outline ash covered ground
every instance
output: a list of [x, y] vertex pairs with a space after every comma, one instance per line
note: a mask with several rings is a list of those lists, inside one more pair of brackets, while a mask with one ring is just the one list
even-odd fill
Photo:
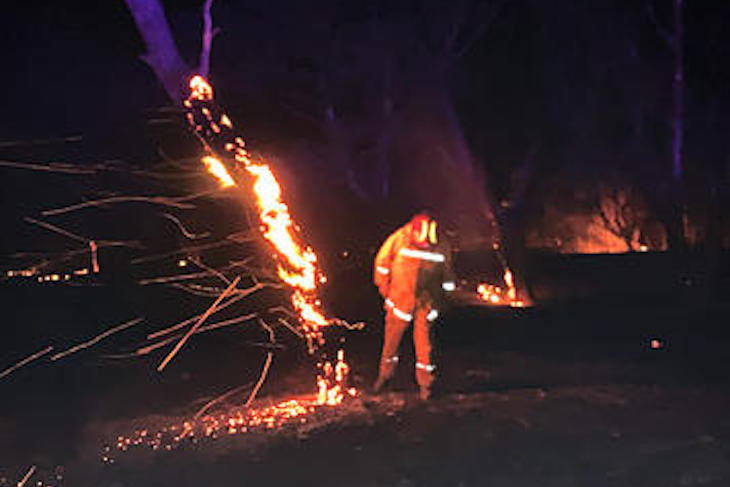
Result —
[[[585, 278], [586, 260], [563, 264], [563, 272], [554, 275], [542, 256], [544, 275], [533, 274], [534, 295], [551, 288], [554, 296], [535, 308], [522, 310], [455, 307], [438, 324], [440, 379], [436, 397], [430, 403], [419, 402], [414, 385], [410, 336], [404, 342], [404, 358], [389, 392], [376, 396], [367, 393], [375, 374], [381, 331], [376, 297], [363, 288], [358, 305], [369, 314], [367, 331], [348, 333], [345, 345], [354, 383], [363, 393], [338, 407], [317, 409], [302, 422], [188, 443], [169, 451], [141, 447], [113, 453], [114, 463], [102, 461], [104, 446], [143, 427], [152, 430], [188, 419], [206, 401], [232, 387], [256, 379], [266, 350], [252, 345], [257, 337], [233, 333], [197, 337], [164, 374], [154, 372], [155, 358], [120, 362], [104, 358], [105, 348], [81, 354], [52, 366], [36, 364], [5, 379], [0, 416], [3, 485], [14, 485], [32, 464], [39, 466], [31, 482], [47, 481], [49, 485], [139, 486], [176, 485], [394, 485], [561, 485], [727, 485], [730, 480], [730, 423], [726, 357], [728, 308], [723, 299], [727, 274], [714, 273], [712, 282], [703, 286], [703, 274], [683, 275], [678, 287], [659, 294], [660, 282], [640, 293], [633, 288], [606, 294], [607, 283], [585, 281], [582, 297], [569, 299], [571, 286]], [[123, 317], [139, 302], [97, 289], [98, 308], [88, 306], [89, 292], [46, 290], [7, 287], [19, 311], [8, 319], [17, 328], [8, 339], [17, 345], [61, 334], [73, 319], [111, 323], [115, 316]], [[314, 392], [315, 360], [293, 341], [276, 352], [272, 371], [255, 404], [257, 408]], [[246, 391], [217, 406], [210, 414], [226, 414], [241, 407]], [[42, 311], [31, 307], [39, 297], [46, 303]], [[621, 265], [603, 265], [619, 276]], [[334, 347], [340, 345], [336, 332], [331, 338]], [[612, 263], [628, 262], [619, 255]]]

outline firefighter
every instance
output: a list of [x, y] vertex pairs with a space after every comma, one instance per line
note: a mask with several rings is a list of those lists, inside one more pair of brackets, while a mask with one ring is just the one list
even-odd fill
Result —
[[436, 370], [432, 357], [432, 327], [443, 307], [445, 294], [455, 289], [450, 245], [441, 236], [437, 221], [427, 212], [421, 212], [412, 217], [411, 221], [390, 235], [377, 253], [374, 265], [374, 282], [383, 298], [386, 313], [384, 338], [378, 378], [373, 389], [377, 393], [393, 375], [399, 361], [398, 350], [403, 335], [413, 321], [413, 333], [416, 355], [415, 375], [420, 388], [420, 396], [423, 400], [430, 398]]

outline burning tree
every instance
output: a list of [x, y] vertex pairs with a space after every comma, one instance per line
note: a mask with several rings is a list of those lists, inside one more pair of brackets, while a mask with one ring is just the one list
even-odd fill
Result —
[[[460, 237], [474, 245], [500, 238], [482, 176], [477, 170], [453, 106], [448, 79], [455, 63], [483, 35], [499, 11], [502, 1], [483, 2], [461, 1], [447, 6], [440, 2], [426, 2], [420, 5], [415, 18], [396, 5], [374, 3], [361, 8], [325, 0], [304, 6], [289, 2], [275, 2], [219, 17], [225, 37], [218, 45], [247, 46], [237, 51], [235, 65], [218, 66], [219, 78], [237, 77], [235, 92], [252, 107], [263, 104], [267, 114], [274, 112], [282, 123], [276, 125], [279, 135], [292, 126], [291, 140], [277, 140], [275, 151], [308, 166], [306, 170], [327, 173], [327, 178], [342, 181], [360, 200], [374, 202], [386, 200], [410, 212], [416, 207], [438, 207], [443, 217], [453, 221]], [[206, 75], [214, 36], [218, 32], [211, 19], [211, 2], [204, 3], [200, 62], [184, 63], [161, 5], [158, 0], [131, 0], [127, 2], [148, 51], [144, 56], [171, 98], [177, 101], [184, 76], [193, 72]]]
[[[198, 61], [190, 65], [180, 54], [159, 0], [130, 0], [126, 2], [148, 50], [143, 59], [152, 69], [172, 100], [183, 105], [188, 123], [205, 148], [201, 162], [219, 181], [219, 187], [180, 195], [183, 179], [199, 177], [200, 150], [179, 150], [173, 158], [161, 151], [161, 163], [151, 170], [118, 163], [72, 168], [77, 174], [130, 174], [173, 193], [169, 195], [121, 195], [115, 190], [83, 202], [41, 212], [44, 219], [72, 215], [91, 208], [104, 209], [120, 204], [139, 203], [165, 208], [161, 216], [181, 234], [186, 244], [154, 254], [143, 240], [106, 240], [84, 236], [37, 218], [28, 221], [83, 244], [73, 251], [19, 256], [31, 262], [19, 274], [45, 281], [71, 280], [83, 275], [92, 276], [105, 267], [105, 248], [115, 246], [129, 248], [131, 265], [139, 268], [175, 261], [176, 269], [172, 274], [139, 276], [139, 286], [169, 286], [192, 295], [216, 300], [202, 312], [175, 324], [149, 333], [147, 342], [118, 357], [140, 357], [175, 344], [158, 368], [162, 371], [193, 335], [247, 322], [258, 323], [267, 333], [284, 328], [306, 341], [311, 352], [323, 343], [323, 327], [331, 324], [352, 327], [345, 321], [324, 317], [316, 288], [325, 280], [318, 268], [316, 252], [305, 244], [282, 196], [282, 190], [267, 160], [248, 151], [240, 135], [234, 131], [232, 119], [213, 101], [213, 89], [203, 76], [209, 71], [212, 43], [217, 31], [212, 22], [212, 0], [204, 2], [201, 48]], [[418, 203], [434, 197], [443, 202], [458, 200], [450, 213], [470, 219], [463, 205], [474, 205], [488, 222], [489, 233], [496, 239], [496, 224], [472, 166], [472, 160], [456, 119], [443, 78], [451, 60], [463, 54], [484, 31], [497, 10], [466, 2], [449, 11], [450, 21], [443, 24], [439, 6], [427, 5], [422, 13], [426, 31], [408, 25], [396, 9], [373, 14], [367, 55], [361, 68], [376, 66], [375, 89], [363, 99], [378, 98], [382, 113], [366, 122], [374, 128], [377, 151], [375, 170], [369, 164], [356, 169], [348, 162], [344, 171], [356, 193], [383, 195], [388, 193], [391, 153], [417, 149], [449, 181], [430, 179], [422, 185], [407, 184], [418, 192], [406, 195]], [[328, 61], [317, 71], [319, 95], [327, 100], [322, 120], [332, 151], [344, 147], [345, 161], [361, 146], [361, 130], [350, 131], [335, 93], [347, 84], [330, 56], [319, 55]], [[182, 213], [212, 198], [240, 198], [242, 190], [248, 202], [245, 225], [220, 237], [216, 232], [191, 230]], [[402, 132], [403, 144], [396, 144], [395, 127], [425, 113], [429, 134], [438, 134], [440, 127], [447, 127], [452, 136], [448, 142], [427, 150], [420, 134]], [[210, 319], [223, 309], [237, 309], [243, 299], [266, 290], [287, 297], [288, 306], [281, 306], [281, 301], [261, 299], [262, 308], [211, 323]], [[397, 53], [376, 44], [382, 25], [392, 37], [390, 46], [402, 45]], [[112, 328], [82, 344], [87, 346], [133, 325]], [[376, 185], [363, 190], [361, 175], [375, 175]], [[237, 258], [222, 258], [218, 250], [234, 247]], [[74, 270], [69, 267], [88, 254], [91, 263]], [[179, 108], [162, 111], [167, 119], [177, 117]], [[407, 97], [412, 81], [418, 88], [419, 96]], [[268, 352], [261, 377], [268, 371], [273, 351]], [[477, 12], [488, 16], [475, 23], [470, 21]], [[321, 46], [332, 44], [327, 36], [320, 35]], [[48, 166], [43, 170], [62, 171], [68, 168]], [[404, 67], [398, 62], [404, 58], [412, 59]], [[61, 352], [54, 360], [68, 356]]]

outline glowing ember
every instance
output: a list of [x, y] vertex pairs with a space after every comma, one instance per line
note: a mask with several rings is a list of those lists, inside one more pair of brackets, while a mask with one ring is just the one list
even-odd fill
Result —
[[244, 148], [245, 144], [241, 137], [235, 136], [231, 119], [212, 102], [213, 89], [203, 77], [196, 75], [190, 81], [190, 95], [183, 105], [188, 109], [187, 118], [193, 130], [213, 152], [229, 154], [238, 165], [231, 164], [228, 168], [221, 160], [209, 156], [203, 159], [208, 168], [224, 185], [236, 184], [230, 171], [244, 170], [252, 179], [252, 185], [264, 237], [275, 248], [278, 276], [293, 289], [291, 301], [298, 314], [310, 352], [323, 342], [321, 327], [341, 321], [326, 318], [320, 309], [320, 303], [316, 295], [318, 283], [327, 281], [317, 267], [317, 257], [313, 249], [301, 243], [297, 234], [298, 228], [282, 198], [282, 189], [268, 164], [252, 157]]
[[208, 172], [217, 178], [222, 188], [232, 187], [236, 184], [234, 180], [230, 175], [221, 161], [213, 156], [204, 156], [201, 160], [207, 168]]
[[135, 447], [146, 447], [156, 451], [169, 451], [187, 443], [195, 444], [204, 439], [214, 439], [227, 435], [239, 435], [269, 429], [280, 428], [289, 423], [296, 422], [303, 423], [307, 421], [306, 416], [314, 412], [317, 404], [312, 397], [285, 400], [267, 407], [236, 410], [231, 411], [226, 414], [207, 415], [197, 420], [185, 420], [180, 423], [167, 425], [156, 431], [145, 429], [136, 430], [129, 436], [118, 435], [114, 447], [105, 446], [101, 460], [108, 463], [114, 463], [114, 451], [125, 452]]
[[148, 429], [140, 429], [128, 436], [118, 435], [114, 447], [107, 446], [103, 449], [102, 460], [107, 463], [114, 463], [114, 452], [125, 452], [135, 447], [146, 447], [156, 451], [169, 451], [187, 443], [197, 444], [204, 439], [215, 439], [226, 436], [281, 429], [287, 426], [306, 423], [311, 415], [322, 408], [340, 405], [346, 397], [359, 395], [355, 388], [347, 388], [349, 366], [344, 359], [344, 352], [339, 349], [335, 366], [328, 362], [320, 366], [321, 372], [317, 379], [318, 394], [284, 400], [272, 405], [260, 408], [235, 409], [223, 414], [206, 415], [198, 419], [186, 420], [165, 426], [155, 431]]
[[518, 298], [517, 290], [514, 281], [514, 277], [510, 269], [506, 267], [503, 277], [505, 287], [492, 284], [480, 283], [477, 288], [477, 293], [482, 300], [492, 305], [503, 306], [508, 305], [512, 307], [525, 307], [525, 301]]

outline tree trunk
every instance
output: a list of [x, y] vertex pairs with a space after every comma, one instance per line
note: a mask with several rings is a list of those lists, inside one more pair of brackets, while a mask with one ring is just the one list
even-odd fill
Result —
[[153, 70], [167, 93], [174, 102], [182, 101], [183, 84], [186, 77], [193, 71], [183, 60], [175, 43], [160, 0], [125, 0], [148, 51], [141, 57]]
[[673, 141], [672, 145], [673, 165], [673, 174], [676, 182], [680, 184], [683, 177], [683, 135], [684, 113], [684, 85], [683, 52], [684, 33], [683, 22], [683, 0], [674, 0], [674, 39], [673, 46], [675, 62], [674, 68], [673, 87]]

